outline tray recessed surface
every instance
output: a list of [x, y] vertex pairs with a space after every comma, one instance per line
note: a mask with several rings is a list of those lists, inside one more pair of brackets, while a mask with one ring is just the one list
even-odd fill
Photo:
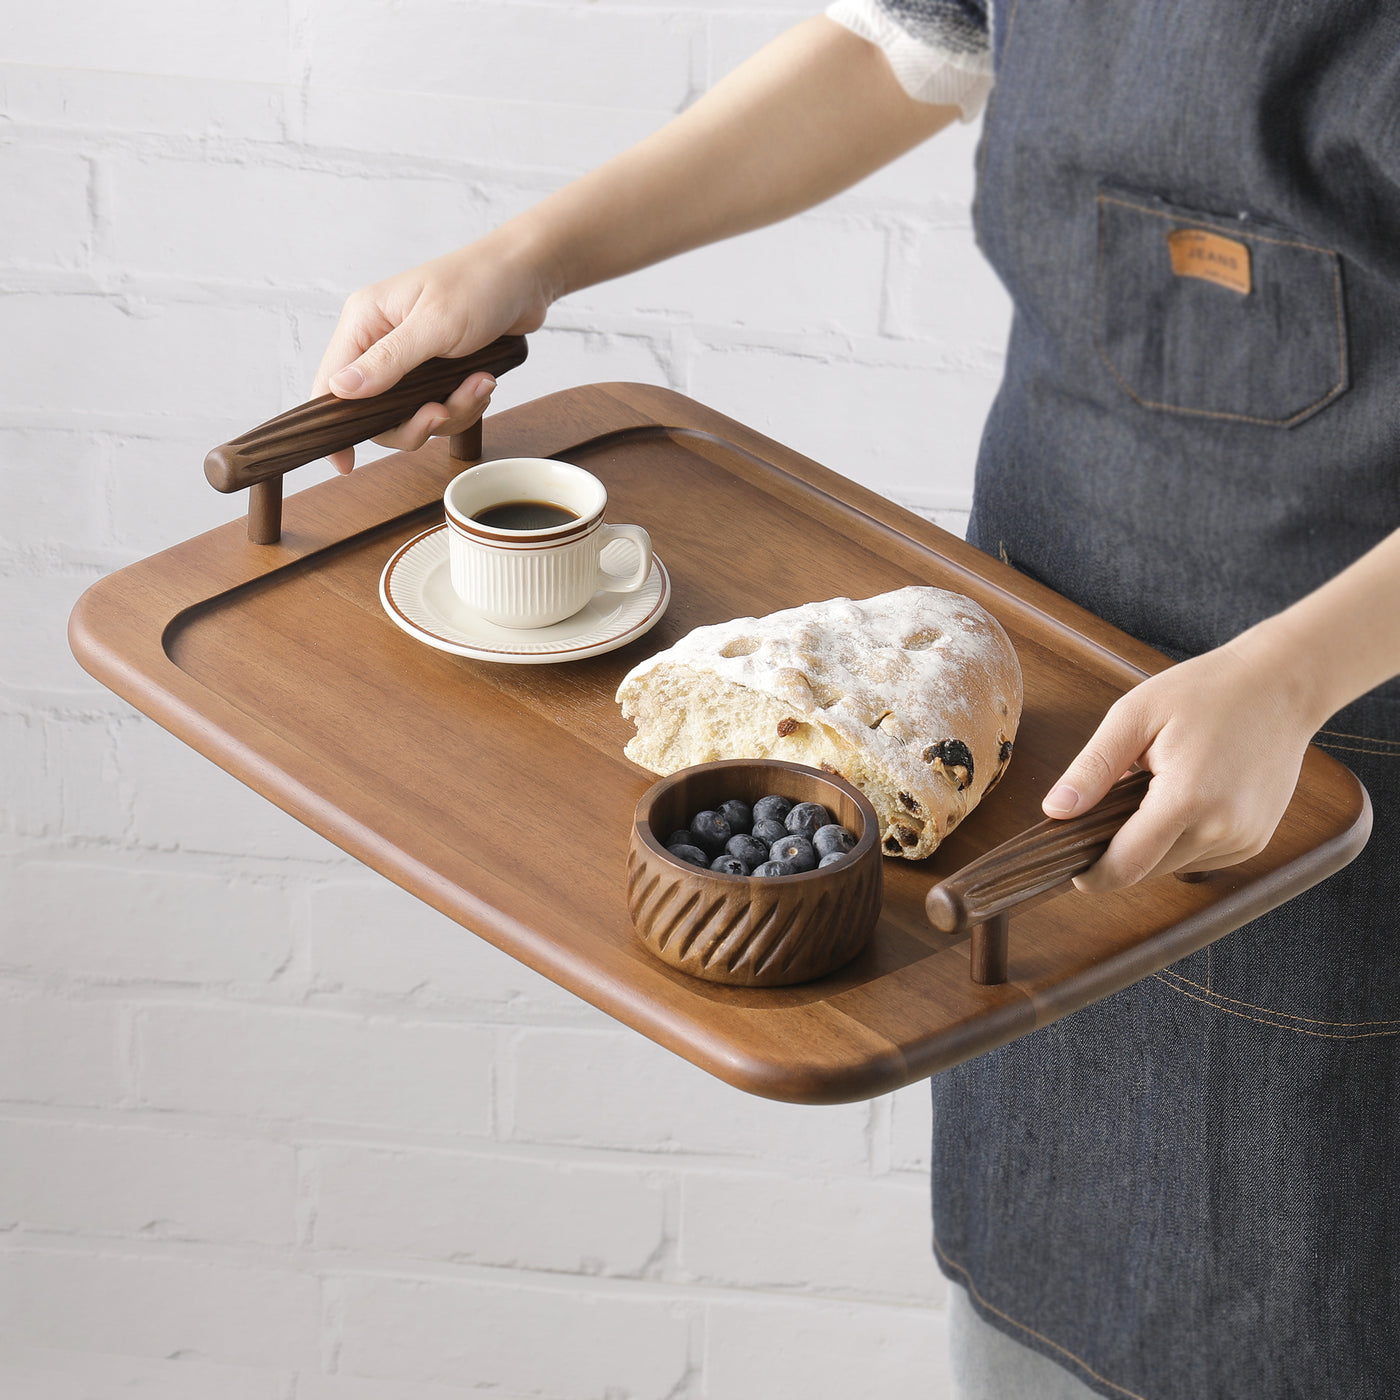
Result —
[[[1299, 794], [1267, 852], [1197, 885], [1167, 879], [1109, 896], [1062, 895], [1013, 919], [1009, 983], [985, 988], [969, 982], [967, 939], [935, 933], [922, 912], [933, 881], [1040, 819], [1039, 800], [1115, 698], [1166, 660], [938, 529], [753, 432], [675, 394], [641, 386], [589, 386], [492, 417], [486, 425], [487, 456], [560, 456], [602, 477], [617, 516], [646, 526], [672, 577], [671, 605], [654, 629], [616, 652], [558, 665], [504, 666], [431, 650], [393, 625], [378, 600], [379, 576], [392, 553], [440, 518], [440, 490], [458, 469], [439, 442], [290, 497], [281, 546], [249, 546], [236, 523], [114, 575], [88, 593], [73, 618], [74, 650], [99, 679], [331, 840], [530, 966], [719, 1077], [749, 1091], [792, 1101], [831, 1102], [882, 1094], [1062, 1015], [1188, 953], [1344, 864], [1365, 839], [1366, 797], [1350, 774], [1327, 755], [1311, 750]], [[629, 667], [699, 625], [844, 594], [860, 597], [922, 582], [968, 593], [1008, 630], [1025, 670], [1026, 709], [1005, 779], [927, 862], [885, 861], [885, 903], [874, 939], [857, 961], [817, 983], [761, 991], [702, 983], [659, 963], [635, 940], [625, 902], [626, 847], [634, 806], [654, 777], [622, 756], [631, 731], [612, 697]], [[532, 825], [554, 813], [582, 814], [596, 839], [576, 849], [522, 845], [511, 817]]]

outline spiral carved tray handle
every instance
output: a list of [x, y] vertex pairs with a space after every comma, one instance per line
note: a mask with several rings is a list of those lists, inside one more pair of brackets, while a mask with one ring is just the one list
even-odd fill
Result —
[[927, 915], [934, 927], [948, 934], [972, 930], [971, 977], [978, 984], [993, 985], [1007, 981], [1010, 911], [1021, 903], [1062, 886], [1089, 867], [1103, 854], [1112, 838], [1140, 805], [1152, 774], [1137, 771], [1119, 781], [1100, 804], [1083, 815], [1068, 819], [1046, 819], [978, 858], [932, 888], [924, 901]]
[[[224, 493], [249, 488], [249, 540], [262, 544], [277, 543], [281, 529], [281, 476], [291, 469], [375, 437], [408, 418], [423, 405], [444, 398], [470, 375], [483, 370], [497, 376], [524, 362], [528, 353], [524, 336], [504, 336], [466, 357], [432, 359], [415, 368], [384, 393], [367, 399], [346, 400], [327, 394], [291, 409], [209, 452], [205, 460], [205, 474], [212, 487]], [[451, 456], [466, 463], [481, 459], [480, 423], [451, 439]]]

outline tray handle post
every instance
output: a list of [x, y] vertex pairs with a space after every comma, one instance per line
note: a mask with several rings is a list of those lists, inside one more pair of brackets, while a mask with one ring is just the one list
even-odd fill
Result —
[[984, 986], [1005, 983], [1008, 974], [1010, 913], [1017, 905], [1061, 887], [1090, 866], [1103, 854], [1112, 838], [1140, 804], [1152, 775], [1137, 771], [1119, 781], [1100, 804], [1083, 815], [1065, 820], [1047, 819], [1003, 843], [932, 887], [925, 900], [926, 914], [934, 927], [945, 933], [971, 932], [971, 980]]
[[473, 464], [481, 460], [483, 452], [482, 420], [478, 418], [477, 422], [461, 433], [451, 435], [449, 442], [449, 453], [452, 459], [467, 464]]
[[[433, 358], [411, 371], [389, 390], [370, 399], [344, 400], [328, 394], [291, 409], [212, 450], [205, 459], [205, 474], [211, 485], [222, 493], [249, 489], [248, 534], [252, 543], [275, 544], [281, 535], [282, 476], [291, 469], [372, 438], [405, 420], [423, 405], [446, 396], [471, 374], [485, 369], [496, 377], [524, 362], [528, 353], [524, 336], [506, 336], [463, 358]], [[465, 432], [451, 436], [451, 457], [466, 463], [479, 461], [483, 453], [480, 421]]]
[[1009, 936], [1010, 914], [1003, 911], [973, 925], [971, 932], [971, 980], [981, 985], [999, 985], [1007, 980], [1009, 960]]

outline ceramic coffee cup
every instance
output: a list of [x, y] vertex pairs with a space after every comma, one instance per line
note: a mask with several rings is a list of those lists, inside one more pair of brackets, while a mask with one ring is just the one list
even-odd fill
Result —
[[[641, 587], [650, 575], [652, 556], [649, 536], [641, 526], [608, 524], [603, 519], [608, 497], [601, 481], [581, 468], [551, 459], [511, 458], [481, 463], [462, 472], [449, 483], [445, 495], [451, 583], [461, 600], [487, 621], [514, 628], [546, 627], [578, 613], [597, 592], [631, 592]], [[637, 556], [634, 568], [626, 575], [609, 572], [600, 561], [604, 548], [615, 540], [627, 541]]]

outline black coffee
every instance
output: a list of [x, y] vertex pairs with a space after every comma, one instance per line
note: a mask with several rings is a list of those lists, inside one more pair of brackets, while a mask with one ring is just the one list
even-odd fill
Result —
[[554, 503], [535, 500], [522, 500], [501, 503], [487, 507], [473, 514], [472, 519], [485, 527], [521, 531], [541, 530], [566, 524], [577, 519], [576, 513]]

